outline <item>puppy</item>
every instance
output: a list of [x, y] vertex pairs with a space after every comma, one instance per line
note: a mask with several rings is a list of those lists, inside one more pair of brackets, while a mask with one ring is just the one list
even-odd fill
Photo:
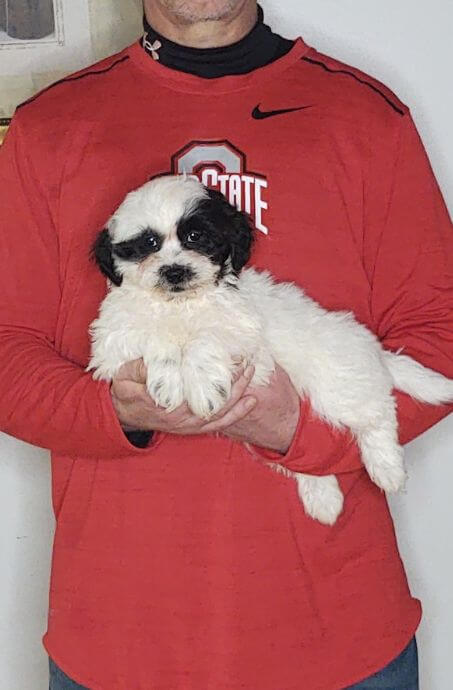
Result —
[[[349, 428], [358, 442], [363, 462], [372, 480], [386, 492], [395, 492], [404, 485], [403, 448], [398, 444], [396, 409], [392, 388], [398, 388], [421, 401], [436, 404], [453, 400], [453, 382], [406, 356], [383, 350], [377, 338], [348, 312], [328, 312], [292, 283], [275, 283], [270, 274], [244, 268], [252, 249], [252, 230], [247, 216], [230, 205], [220, 192], [207, 189], [193, 177], [167, 176], [152, 180], [127, 196], [97, 239], [93, 252], [99, 267], [109, 280], [109, 291], [100, 308], [99, 317], [91, 324], [92, 356], [88, 368], [96, 379], [111, 380], [123, 363], [142, 357], [146, 367], [148, 392], [157, 404], [171, 411], [186, 401], [194, 413], [204, 419], [216, 413], [229, 399], [235, 367], [246, 361], [256, 366], [252, 385], [267, 385], [276, 361], [288, 374], [300, 397], [309, 397], [314, 412], [337, 429]], [[331, 526], [343, 509], [343, 497], [335, 476], [320, 477], [290, 472], [274, 466], [297, 480], [298, 493], [308, 515]]]

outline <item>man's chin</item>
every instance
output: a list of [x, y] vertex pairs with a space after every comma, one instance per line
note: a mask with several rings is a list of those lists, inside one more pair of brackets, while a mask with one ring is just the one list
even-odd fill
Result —
[[241, 0], [165, 0], [163, 4], [183, 22], [189, 24], [207, 21], [219, 21], [228, 18]]

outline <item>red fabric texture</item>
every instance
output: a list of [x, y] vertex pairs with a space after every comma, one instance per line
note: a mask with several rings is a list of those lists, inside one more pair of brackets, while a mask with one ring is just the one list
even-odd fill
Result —
[[[316, 52], [299, 40], [291, 52], [276, 62], [247, 75], [208, 80], [172, 71], [152, 61], [137, 44], [48, 90], [18, 110], [0, 155], [1, 253], [4, 263], [0, 278], [0, 425], [6, 432], [52, 451], [52, 491], [56, 520], [46, 650], [72, 679], [95, 690], [337, 690], [373, 674], [401, 652], [418, 626], [421, 604], [410, 595], [385, 496], [368, 480], [349, 434], [335, 432], [312, 414], [308, 401], [302, 401], [298, 430], [286, 457], [255, 448], [263, 457], [275, 457], [288, 468], [316, 474], [337, 473], [345, 496], [345, 511], [333, 528], [325, 527], [304, 516], [293, 481], [263, 465], [243, 446], [223, 438], [156, 435], [148, 449], [136, 449], [127, 442], [114, 413], [107, 384], [94, 382], [84, 370], [89, 358], [88, 328], [106, 291], [105, 281], [89, 257], [92, 241], [126, 193], [156, 174], [176, 171], [187, 152], [204, 154], [203, 166], [215, 171], [210, 178], [247, 204], [265, 231], [258, 233], [252, 264], [299, 284], [326, 308], [351, 310], [393, 350], [401, 349], [423, 363], [453, 378], [453, 285], [451, 221], [407, 107], [373, 78]], [[397, 393], [401, 441], [409, 440], [450, 412], [447, 407], [427, 408]], [[310, 107], [257, 121], [250, 116], [258, 103], [263, 111]]]

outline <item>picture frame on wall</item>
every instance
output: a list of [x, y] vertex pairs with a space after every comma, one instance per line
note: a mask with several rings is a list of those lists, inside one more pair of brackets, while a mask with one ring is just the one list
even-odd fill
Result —
[[[142, 0], [51, 0], [0, 0], [0, 117], [2, 121], [13, 116], [16, 107], [56, 81], [118, 51], [139, 37], [142, 31]], [[0, 129], [4, 137], [4, 123]]]
[[0, 50], [24, 48], [34, 46], [38, 43], [42, 45], [56, 42], [60, 44], [64, 42], [62, 15], [62, 5], [61, 0], [40, 0], [36, 3], [29, 0], [0, 0]]
[[[78, 30], [78, 36], [74, 37], [65, 29], [69, 19], [67, 11], [69, 4], [68, 0], [0, 0], [0, 119], [11, 118], [17, 106], [54, 81], [72, 70], [72, 59], [73, 43], [83, 38]], [[85, 9], [86, 20], [85, 25], [85, 52], [89, 60], [91, 49], [87, 6]], [[84, 4], [87, 5], [88, 0], [80, 0], [72, 5], [72, 15], [83, 15]]]
[[0, 118], [0, 146], [1, 146], [3, 142], [6, 135], [7, 130], [10, 123], [10, 118]]

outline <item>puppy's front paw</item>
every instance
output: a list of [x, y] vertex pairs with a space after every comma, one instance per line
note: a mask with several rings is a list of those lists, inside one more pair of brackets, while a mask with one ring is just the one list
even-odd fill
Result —
[[341, 513], [343, 508], [344, 498], [337, 480], [334, 475], [324, 476], [316, 476], [301, 474], [297, 474], [296, 478], [299, 496], [304, 506], [306, 512], [309, 516], [323, 524], [329, 525], [333, 525]]
[[170, 411], [174, 410], [183, 403], [184, 397], [183, 379], [181, 374], [180, 363], [175, 360], [168, 358], [169, 359], [147, 361], [147, 381], [146, 385], [149, 394], [156, 404]]
[[191, 367], [184, 370], [184, 387], [185, 397], [193, 413], [200, 418], [208, 419], [215, 414], [226, 404], [231, 392], [231, 372], [226, 369], [222, 372], [216, 371], [215, 375], [210, 376], [199, 368]]

